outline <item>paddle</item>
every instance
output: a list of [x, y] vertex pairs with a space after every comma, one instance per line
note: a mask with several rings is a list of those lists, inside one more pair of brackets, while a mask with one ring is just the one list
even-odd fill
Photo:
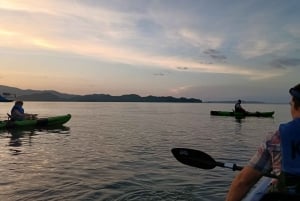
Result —
[[242, 170], [243, 167], [237, 166], [236, 164], [230, 163], [224, 163], [215, 161], [212, 157], [202, 151], [185, 148], [174, 148], [171, 150], [175, 158], [180, 162], [186, 165], [187, 165], [203, 169], [212, 169], [216, 167], [217, 166], [232, 169], [233, 171], [238, 170]]
[[[174, 148], [171, 150], [175, 158], [180, 162], [186, 165], [203, 169], [212, 169], [216, 167], [216, 166], [226, 168], [232, 169], [234, 171], [243, 169], [244, 168], [233, 163], [228, 163], [218, 162], [214, 160], [211, 156], [201, 151], [185, 148]], [[275, 178], [278, 178], [274, 175], [270, 174], [264, 174], [264, 176]]]

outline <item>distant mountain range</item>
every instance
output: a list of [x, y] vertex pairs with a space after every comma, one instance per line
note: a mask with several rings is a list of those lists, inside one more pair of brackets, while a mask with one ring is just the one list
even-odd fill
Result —
[[70, 102], [163, 102], [186, 103], [202, 103], [202, 100], [193, 98], [184, 98], [186, 97], [177, 98], [170, 96], [150, 96], [142, 97], [138, 95], [134, 94], [123, 95], [119, 96], [112, 96], [108, 94], [98, 94], [78, 95], [61, 93], [56, 91], [50, 90], [33, 90], [29, 89], [27, 90], [23, 90], [18, 88], [0, 85], [0, 95], [8, 98], [26, 101], [50, 101], [57, 102], [61, 101]]

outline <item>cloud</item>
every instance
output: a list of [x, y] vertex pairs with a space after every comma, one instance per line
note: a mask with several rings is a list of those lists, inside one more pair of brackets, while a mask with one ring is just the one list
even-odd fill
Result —
[[247, 39], [239, 43], [239, 44], [237, 47], [237, 49], [242, 56], [247, 59], [263, 56], [268, 54], [272, 54], [274, 53], [283, 51], [288, 49], [289, 45], [287, 42], [280, 42], [274, 43], [270, 41], [256, 38], [252, 40], [251, 39]]
[[[4, 48], [18, 49], [22, 52], [39, 51], [48, 51], [61, 54], [70, 54], [79, 55], [107, 62], [128, 64], [145, 68], [156, 68], [178, 70], [187, 70], [198, 73], [214, 73], [238, 75], [244, 76], [250, 79], [264, 79], [282, 75], [281, 71], [272, 72], [267, 70], [251, 68], [245, 65], [235, 64], [230, 65], [226, 64], [227, 56], [219, 51], [230, 38], [228, 33], [213, 32], [197, 24], [198, 20], [191, 20], [192, 15], [188, 13], [179, 13], [186, 20], [180, 19], [181, 23], [169, 20], [174, 17], [174, 13], [161, 11], [164, 9], [157, 4], [158, 9], [145, 8], [144, 14], [136, 12], [125, 12], [121, 10], [122, 6], [116, 11], [113, 6], [102, 7], [100, 2], [96, 7], [77, 1], [46, 1], [38, 2], [29, 0], [25, 1], [9, 1], [0, 5], [0, 10], [12, 14], [0, 19], [0, 46]], [[251, 58], [279, 51], [286, 48], [288, 44], [282, 43], [273, 44], [266, 40], [256, 40], [256, 38], [247, 38], [243, 40], [239, 38], [238, 51], [246, 58]], [[201, 52], [209, 56], [208, 60], [201, 61], [194, 59]], [[180, 8], [174, 9], [175, 5], [172, 9], [182, 12]]]
[[177, 69], [182, 70], [188, 70], [190, 68], [186, 67], [177, 67]]
[[218, 51], [214, 49], [207, 49], [202, 52], [205, 54], [209, 54], [207, 55], [215, 54], [219, 54], [219, 51]]
[[203, 53], [209, 55], [211, 58], [212, 59], [215, 61], [220, 62], [226, 62], [225, 59], [226, 61], [227, 57], [221, 54], [218, 50], [212, 49], [207, 49], [203, 51]]
[[205, 34], [198, 31], [200, 30], [194, 31], [186, 28], [182, 28], [182, 29], [178, 31], [179, 36], [181, 36], [183, 40], [194, 46], [207, 48], [211, 47], [212, 48], [217, 48], [221, 46], [223, 41], [223, 39], [222, 38], [217, 36], [213, 36], [209, 34]]
[[222, 62], [226, 62], [224, 61], [228, 58], [226, 56], [222, 55], [210, 55], [212, 59]]
[[300, 27], [299, 26], [287, 25], [287, 30], [292, 36], [296, 38], [300, 38]]
[[186, 85], [188, 86], [181, 86], [174, 88], [170, 89], [170, 91], [171, 93], [176, 95], [180, 94], [185, 93], [185, 91], [189, 90], [189, 88], [193, 87], [190, 85]]
[[[43, 50], [48, 51], [54, 51], [54, 52], [80, 55], [97, 59], [103, 61], [117, 63], [121, 63], [144, 67], [157, 67], [165, 69], [173, 69], [179, 66], [178, 70], [190, 70], [195, 72], [212, 73], [233, 74], [237, 74], [256, 79], [261, 77], [266, 78], [276, 76], [277, 72], [268, 73], [264, 73], [260, 70], [248, 69], [240, 69], [240, 67], [225, 65], [213, 65], [209, 62], [201, 62], [178, 56], [156, 55], [150, 52], [144, 51], [131, 46], [124, 46], [96, 39], [90, 40], [85, 39], [77, 40], [70, 38], [62, 38], [45, 35], [40, 36], [33, 33], [29, 30], [25, 30], [20, 34], [17, 29], [5, 29], [1, 28], [0, 33], [4, 33], [0, 39], [1, 45], [8, 48], [13, 48], [33, 50], [38, 49], [39, 51]], [[216, 59], [226, 59], [220, 55], [217, 55]], [[31, 29], [34, 29], [33, 25]]]
[[157, 76], [165, 76], [166, 74], [161, 72], [159, 73], [155, 73], [152, 75]]
[[293, 67], [300, 66], [300, 59], [298, 58], [278, 58], [280, 59], [275, 59], [270, 62], [271, 67], [281, 69], [286, 69], [286, 67]]

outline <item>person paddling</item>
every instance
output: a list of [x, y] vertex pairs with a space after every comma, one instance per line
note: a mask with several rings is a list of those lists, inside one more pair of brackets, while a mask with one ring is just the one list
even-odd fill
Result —
[[237, 113], [241, 113], [245, 114], [248, 112], [241, 106], [241, 102], [242, 103], [240, 99], [236, 102], [235, 107], [235, 112]]
[[227, 194], [226, 201], [241, 201], [247, 193], [265, 173], [271, 172], [279, 177], [272, 182], [272, 189], [275, 191], [291, 194], [300, 193], [300, 84], [298, 84], [289, 90], [291, 97], [290, 106], [290, 110], [292, 118], [290, 122], [284, 124], [280, 124], [278, 129], [275, 133], [268, 135], [263, 143], [259, 147], [257, 151], [250, 161], [234, 179]]
[[11, 110], [10, 119], [13, 121], [18, 121], [28, 119], [36, 119], [37, 115], [35, 114], [31, 114], [25, 113], [24, 109], [23, 108], [23, 101], [15, 101], [15, 103]]

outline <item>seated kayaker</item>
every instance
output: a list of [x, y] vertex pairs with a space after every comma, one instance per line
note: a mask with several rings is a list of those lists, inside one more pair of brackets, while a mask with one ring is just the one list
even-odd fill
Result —
[[24, 112], [23, 105], [23, 101], [16, 101], [14, 105], [11, 110], [10, 118], [12, 121], [16, 121], [28, 119], [36, 119], [37, 115], [35, 114], [29, 114]]
[[281, 124], [276, 132], [267, 136], [265, 140], [259, 147], [257, 151], [250, 161], [234, 179], [227, 195], [226, 201], [241, 201], [247, 193], [265, 173], [273, 172], [271, 173], [278, 177], [271, 183], [273, 191], [280, 192], [295, 196], [300, 194], [300, 84], [299, 84], [289, 90], [291, 97], [290, 106], [291, 104], [291, 109], [290, 109], [293, 120], [285, 124]]
[[241, 105], [241, 100], [238, 100], [235, 105], [235, 112], [237, 113], [241, 113], [246, 114], [247, 112]]

